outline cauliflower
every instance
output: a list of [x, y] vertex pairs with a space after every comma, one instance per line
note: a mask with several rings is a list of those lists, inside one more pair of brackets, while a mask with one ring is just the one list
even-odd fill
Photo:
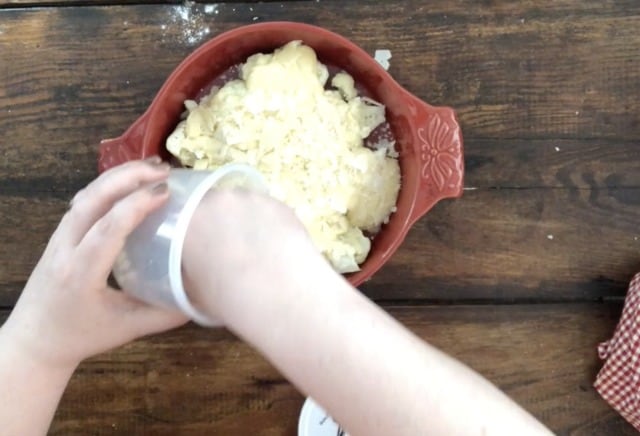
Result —
[[337, 73], [330, 82], [333, 89], [325, 89], [330, 76], [327, 67], [319, 62], [314, 51], [296, 40], [269, 54], [252, 55], [241, 68], [239, 78], [215, 89], [199, 103], [189, 100], [184, 103], [188, 114], [166, 141], [167, 149], [186, 166], [196, 169], [215, 169], [232, 161], [253, 166], [263, 174], [270, 188], [270, 194], [291, 207], [305, 226], [315, 244], [337, 271], [344, 273], [358, 271], [370, 251], [371, 242], [364, 232], [375, 233], [394, 210], [400, 185], [400, 171], [393, 146], [375, 150], [365, 147], [364, 140], [385, 121], [385, 107], [379, 103], [358, 95], [353, 78], [345, 72]]

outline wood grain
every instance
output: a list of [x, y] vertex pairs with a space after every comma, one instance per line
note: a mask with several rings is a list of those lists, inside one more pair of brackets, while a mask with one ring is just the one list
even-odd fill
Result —
[[640, 192], [636, 189], [613, 189], [608, 191], [507, 189], [467, 191], [460, 201], [442, 203], [415, 225], [402, 247], [386, 266], [362, 289], [372, 298], [382, 300], [389, 298], [440, 300], [494, 300], [517, 301], [521, 299], [534, 301], [573, 300], [592, 300], [624, 295], [627, 283], [639, 267], [638, 203]]
[[[592, 301], [624, 295], [628, 281], [639, 268], [640, 233], [637, 226], [640, 221], [640, 188], [612, 188], [608, 190], [556, 189], [492, 189], [468, 191], [463, 199], [441, 203], [416, 224], [395, 256], [362, 290], [377, 301], [425, 300], [430, 302], [525, 301]], [[67, 206], [69, 196], [54, 197], [31, 192], [26, 196], [0, 196], [0, 237], [3, 241], [3, 248], [0, 252], [0, 305], [9, 306], [13, 304], [57, 223]]]
[[[0, 9], [39, 7], [58, 7], [81, 6], [99, 6], [122, 5], [157, 4], [184, 4], [186, 1], [176, 0], [0, 0]], [[195, 0], [190, 3], [206, 4], [237, 3], [237, 1], [231, 0], [218, 0], [215, 2]], [[262, 3], [275, 2], [280, 0], [243, 0], [243, 3]], [[315, 0], [302, 0], [310, 2]]]
[[[91, 144], [101, 137], [118, 135], [146, 106], [166, 76], [181, 59], [206, 38], [242, 24], [275, 20], [298, 20], [320, 25], [348, 36], [371, 53], [382, 47], [393, 51], [391, 72], [403, 86], [433, 104], [454, 106], [458, 111], [467, 138], [590, 139], [636, 140], [640, 137], [639, 102], [635, 97], [640, 87], [640, 61], [636, 55], [640, 46], [636, 30], [640, 17], [640, 6], [635, 2], [573, 2], [518, 3], [514, 6], [487, 7], [479, 2], [430, 2], [428, 9], [421, 1], [358, 2], [329, 0], [314, 8], [306, 1], [283, 2], [281, 8], [272, 3], [224, 3], [208, 15], [201, 4], [186, 9], [190, 20], [181, 20], [182, 5], [150, 5], [111, 7], [73, 7], [1, 11], [0, 56], [3, 100], [0, 111], [13, 111], [0, 125], [18, 143], [26, 142], [14, 134], [54, 133], [46, 138]], [[66, 116], [76, 120], [77, 135], [71, 136], [57, 128]]]
[[[461, 70], [476, 75], [481, 85], [497, 79], [501, 86], [483, 85], [476, 112], [482, 117], [499, 116], [505, 125], [512, 123], [513, 109], [508, 102], [512, 84], [500, 75], [518, 75], [504, 65], [493, 64], [492, 57], [514, 52], [546, 57], [552, 48], [534, 38], [517, 46], [497, 34], [499, 29], [528, 34], [591, 24], [595, 31], [572, 41], [582, 48], [570, 56], [581, 56], [581, 63], [591, 62], [604, 43], [614, 54], [606, 69], [580, 70], [580, 77], [597, 82], [599, 105], [611, 117], [622, 105], [630, 113], [637, 113], [632, 91], [636, 78], [627, 63], [636, 59], [628, 53], [639, 42], [628, 34], [636, 23], [633, 6], [609, 3], [597, 8], [589, 1], [570, 11], [569, 3], [559, 2], [537, 11], [524, 4], [486, 8], [463, 3], [464, 7], [437, 2], [427, 11], [415, 2], [378, 3], [326, 2], [317, 10], [302, 2], [285, 2], [282, 8], [271, 5], [224, 4], [208, 15], [203, 6], [191, 6], [192, 28], [177, 18], [177, 7], [162, 5], [5, 10], [0, 13], [0, 114], [0, 128], [3, 132], [0, 167], [0, 201], [6, 247], [0, 268], [0, 304], [12, 304], [70, 197], [95, 176], [96, 145], [101, 138], [119, 135], [145, 108], [168, 73], [198, 43], [190, 41], [194, 29], [209, 27], [212, 35], [257, 17], [268, 19], [295, 19], [329, 26], [371, 50], [389, 46], [394, 54], [392, 73], [411, 90], [435, 102], [459, 107], [465, 133], [467, 184], [469, 189], [462, 201], [441, 204], [417, 225], [392, 263], [362, 289], [377, 300], [425, 299], [432, 300], [587, 300], [623, 295], [627, 281], [637, 266], [637, 212], [640, 158], [635, 139], [636, 130], [613, 131], [591, 119], [594, 135], [554, 131], [547, 118], [527, 117], [525, 131], [490, 130], [468, 111], [468, 77], [457, 76]], [[585, 97], [565, 76], [555, 78], [553, 90], [544, 80], [518, 79], [519, 93], [538, 97], [524, 103], [527, 108], [544, 107], [549, 114], [558, 110], [558, 104], [544, 96], [571, 93], [571, 100]], [[458, 32], [446, 29], [479, 30], [472, 43], [481, 47], [460, 51], [456, 40]], [[379, 19], [384, 32], [372, 32], [361, 23]], [[425, 32], [425, 38], [412, 38], [397, 33], [414, 28]], [[427, 73], [440, 65], [452, 74], [441, 79]], [[400, 9], [416, 6], [414, 15], [386, 13], [394, 6]], [[554, 71], [565, 71], [567, 59], [556, 56], [558, 64], [546, 65]], [[514, 28], [510, 18], [519, 14], [528, 17]], [[489, 102], [500, 102], [504, 110], [493, 113]], [[596, 30], [614, 26], [616, 31], [604, 36]], [[100, 45], [100, 51], [86, 45], [86, 39]], [[618, 87], [623, 76], [629, 88]]]
[[[392, 0], [388, 1], [342, 0], [263, 2], [217, 2], [215, 6], [167, 0], [0, 0], [0, 308], [12, 306], [72, 195], [95, 177], [98, 140], [119, 135], [144, 111], [167, 76], [184, 57], [210, 37], [243, 24], [279, 20], [302, 21], [326, 27], [348, 37], [371, 53], [378, 49], [392, 50], [391, 73], [399, 83], [428, 103], [456, 107], [464, 130], [467, 175], [464, 199], [441, 203], [413, 228], [400, 250], [383, 270], [361, 290], [384, 305], [414, 332], [469, 364], [498, 385], [560, 435], [636, 434], [590, 387], [599, 366], [594, 347], [611, 334], [621, 307], [616, 303], [594, 303], [599, 300], [622, 299], [629, 279], [638, 269], [640, 182], [640, 57], [640, 4], [636, 1], [557, 0], [506, 2]], [[141, 434], [168, 435], [235, 434], [294, 435], [302, 397], [263, 358], [228, 333], [188, 327], [166, 335], [140, 341], [82, 364], [62, 401], [50, 434]], [[0, 310], [0, 323], [8, 313]]]
[[576, 140], [478, 139], [470, 138], [465, 143], [465, 184], [468, 189], [481, 188], [525, 188], [529, 189], [546, 188], [576, 190], [609, 190], [613, 188], [640, 188], [640, 148], [637, 143], [596, 140]]
[[[111, 353], [99, 356], [81, 365], [64, 396], [52, 428], [53, 435], [117, 434], [191, 435], [216, 434], [295, 435], [296, 424], [303, 397], [292, 387], [264, 360], [250, 348], [222, 330], [209, 331], [188, 326], [172, 333], [136, 342]], [[594, 347], [612, 333], [620, 308], [614, 304], [574, 304], [564, 305], [392, 308], [390, 313], [421, 337], [463, 361], [491, 380], [560, 435], [632, 435], [634, 431], [602, 401], [591, 385], [600, 366]]]
[[[615, 3], [596, 8], [592, 2], [582, 3], [566, 21], [567, 2], [555, 2], [542, 9], [531, 10], [526, 4], [488, 8], [467, 4], [446, 6], [436, 1], [427, 12], [415, 2], [360, 3], [327, 1], [317, 11], [304, 2], [285, 2], [281, 8], [273, 5], [223, 4], [207, 14], [204, 6], [149, 5], [118, 7], [80, 7], [1, 11], [0, 18], [0, 129], [3, 133], [0, 167], [1, 192], [63, 191], [67, 196], [94, 178], [97, 144], [101, 138], [119, 136], [144, 110], [163, 81], [180, 60], [208, 36], [198, 32], [208, 28], [210, 36], [246, 22], [281, 19], [309, 21], [332, 28], [372, 51], [385, 46], [394, 52], [391, 72], [408, 89], [432, 103], [452, 105], [458, 109], [464, 127], [469, 187], [572, 187], [583, 188], [637, 187], [640, 162], [635, 140], [640, 137], [640, 127], [636, 126], [638, 77], [634, 64], [640, 41], [629, 34], [636, 26], [633, 6]], [[537, 68], [557, 72], [571, 69], [575, 76], [554, 77], [552, 82], [528, 73], [512, 62], [505, 64], [495, 57], [522, 55], [547, 59]], [[598, 110], [593, 118], [566, 120], [567, 101], [587, 101]], [[539, 33], [550, 37], [563, 31], [576, 37], [567, 41], [559, 57], [546, 42], [529, 36]], [[590, 93], [576, 87], [576, 79], [596, 83]], [[518, 46], [508, 37], [498, 37], [500, 32], [522, 33]], [[530, 18], [517, 26], [507, 26], [510, 15]], [[474, 46], [461, 51], [457, 39], [464, 35]], [[366, 24], [378, 19], [384, 32], [371, 32]], [[617, 115], [622, 109], [632, 128], [613, 129], [625, 122]], [[414, 15], [387, 13], [390, 9], [406, 10], [416, 5]], [[575, 35], [575, 27], [581, 24], [593, 32]], [[413, 37], [410, 28], [425, 33], [423, 37]], [[591, 65], [587, 71], [576, 66], [583, 64]], [[187, 10], [188, 22], [179, 18]], [[571, 50], [570, 44], [577, 44], [581, 50]], [[615, 29], [602, 36], [601, 29]], [[469, 36], [472, 27], [479, 35]], [[532, 113], [522, 116], [523, 107]]]
[[[631, 142], [615, 143], [610, 141], [564, 140], [548, 141], [544, 140], [476, 139], [471, 138], [465, 142], [465, 186], [470, 190], [523, 188], [534, 189], [600, 190], [602, 196], [613, 189], [640, 189], [640, 147]], [[0, 195], [55, 197], [70, 197], [97, 176], [96, 166], [98, 138], [93, 142], [81, 139], [70, 118], [67, 126], [60, 126], [60, 138], [51, 137], [47, 142], [41, 143], [32, 138], [24, 138], [25, 143], [14, 142], [8, 137], [0, 150], [5, 159], [0, 162]], [[71, 143], [63, 136], [66, 132], [78, 142]]]
[[[370, 51], [385, 46], [394, 52], [391, 73], [412, 92], [436, 104], [447, 104], [458, 108], [464, 128], [468, 170], [467, 185], [473, 187], [568, 187], [584, 188], [637, 187], [640, 162], [635, 141], [640, 135], [634, 89], [639, 89], [635, 57], [640, 41], [629, 34], [636, 26], [633, 4], [611, 3], [596, 9], [593, 2], [582, 3], [566, 21], [568, 2], [555, 2], [535, 11], [525, 4], [487, 8], [467, 4], [446, 6], [437, 1], [426, 11], [415, 2], [327, 2], [318, 10], [308, 8], [308, 2], [285, 2], [281, 8], [272, 5], [225, 4], [206, 14], [204, 5], [184, 6], [158, 5], [7, 10], [0, 12], [0, 129], [3, 133], [0, 192], [63, 191], [67, 196], [94, 178], [97, 143], [100, 139], [120, 135], [144, 110], [163, 81], [180, 60], [208, 36], [198, 33], [208, 27], [210, 36], [246, 22], [281, 19], [311, 21], [345, 34]], [[499, 62], [498, 56], [545, 57], [538, 69], [563, 72], [570, 69], [575, 74], [544, 80], [512, 63]], [[565, 120], [566, 101], [587, 101], [598, 110], [592, 118]], [[569, 35], [560, 57], [546, 41], [530, 36], [538, 33], [550, 38], [563, 31]], [[632, 129], [613, 129], [625, 122], [615, 114], [623, 109]], [[474, 46], [461, 51], [457, 40], [463, 33]], [[576, 79], [596, 83], [589, 92], [576, 87]], [[378, 19], [384, 32], [371, 32], [365, 24]], [[407, 10], [415, 5], [414, 15], [387, 13], [390, 9]], [[509, 17], [523, 15], [525, 22], [512, 27]], [[415, 38], [409, 29], [424, 31], [424, 37]], [[578, 24], [592, 33], [575, 34]], [[521, 35], [516, 46], [509, 32]], [[187, 11], [190, 21], [181, 20], [180, 12]], [[588, 71], [577, 67], [589, 63]], [[523, 107], [532, 113], [522, 116]], [[479, 33], [470, 37], [471, 27]], [[602, 29], [615, 29], [604, 35]]]

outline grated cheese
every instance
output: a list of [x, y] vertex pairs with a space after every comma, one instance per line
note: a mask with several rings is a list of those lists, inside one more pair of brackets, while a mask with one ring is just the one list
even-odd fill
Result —
[[270, 54], [253, 55], [241, 67], [240, 77], [213, 91], [198, 103], [187, 99], [185, 106], [188, 114], [167, 140], [167, 149], [186, 166], [196, 169], [214, 169], [231, 161], [255, 166], [269, 183], [271, 195], [290, 206], [304, 224], [314, 242], [338, 272], [356, 272], [369, 254], [371, 243], [362, 231], [376, 232], [394, 210], [400, 185], [400, 173], [393, 142], [387, 141], [375, 150], [364, 147], [364, 141], [376, 127], [384, 122], [385, 107], [372, 99], [359, 96], [352, 77], [344, 72], [336, 74], [331, 81], [332, 88], [324, 89], [330, 77], [327, 67], [319, 62], [314, 51], [296, 40]]

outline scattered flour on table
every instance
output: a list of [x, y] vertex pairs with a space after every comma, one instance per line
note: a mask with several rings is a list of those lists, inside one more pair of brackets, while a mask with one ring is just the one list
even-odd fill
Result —
[[192, 46], [201, 43], [211, 32], [208, 22], [212, 18], [209, 16], [218, 14], [218, 4], [198, 5], [192, 2], [188, 1], [181, 5], [177, 5], [170, 8], [169, 16], [167, 22], [161, 25], [163, 33], [163, 41], [169, 34], [176, 35], [180, 42]]
[[204, 10], [205, 14], [212, 14], [216, 15], [219, 13], [217, 4], [208, 4], [204, 6]]

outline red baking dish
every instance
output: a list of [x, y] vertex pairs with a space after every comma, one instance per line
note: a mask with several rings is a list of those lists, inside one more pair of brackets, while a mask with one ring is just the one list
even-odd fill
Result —
[[359, 272], [348, 275], [349, 282], [356, 286], [369, 279], [396, 251], [412, 225], [442, 199], [460, 197], [462, 193], [464, 168], [462, 135], [455, 113], [451, 108], [430, 106], [404, 89], [366, 52], [345, 38], [322, 28], [301, 23], [285, 22], [273, 22], [245, 26], [224, 33], [207, 42], [191, 54], [174, 70], [160, 90], [146, 112], [119, 138], [102, 141], [99, 153], [99, 172], [128, 161], [158, 154], [169, 160], [165, 147], [165, 140], [177, 124], [184, 109], [183, 100], [196, 98], [230, 67], [244, 62], [250, 55], [260, 52], [269, 52], [293, 40], [300, 40], [315, 50], [321, 62], [347, 71], [371, 96], [386, 105], [386, 115], [395, 138], [401, 170], [402, 183], [397, 204], [397, 210], [374, 238], [370, 254]]

